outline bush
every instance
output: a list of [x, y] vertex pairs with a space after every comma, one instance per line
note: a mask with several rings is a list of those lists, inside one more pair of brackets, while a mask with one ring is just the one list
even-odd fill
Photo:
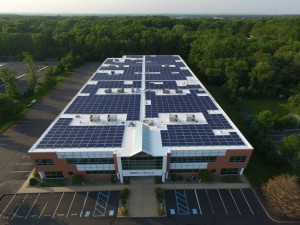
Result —
[[158, 211], [158, 216], [163, 216], [165, 214], [164, 209], [160, 208], [158, 208], [157, 213]]
[[126, 207], [122, 207], [120, 210], [121, 217], [122, 216], [127, 216], [128, 214], [128, 209]]
[[34, 179], [35, 178], [39, 178], [39, 174], [37, 170], [35, 169], [34, 169], [32, 174], [33, 174]]
[[129, 189], [128, 188], [124, 188], [124, 189], [120, 191], [120, 199], [123, 200], [127, 200], [129, 195]]
[[73, 174], [72, 181], [72, 185], [78, 185], [82, 184], [83, 180], [83, 176], [79, 174], [75, 174], [74, 176]]
[[176, 181], [176, 175], [174, 174], [170, 174], [170, 180], [172, 181]]
[[202, 169], [204, 170], [200, 170], [198, 174], [198, 175], [202, 182], [211, 182], [213, 179], [213, 175], [208, 170]]
[[156, 195], [156, 199], [159, 200], [157, 201], [161, 203], [163, 200], [164, 196], [164, 192], [162, 188], [158, 187], [156, 187], [155, 189]]
[[38, 180], [35, 178], [31, 178], [29, 181], [29, 185], [32, 186], [34, 186], [38, 184]]

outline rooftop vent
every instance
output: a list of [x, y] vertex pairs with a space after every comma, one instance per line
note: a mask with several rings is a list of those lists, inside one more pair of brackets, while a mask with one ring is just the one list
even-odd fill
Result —
[[191, 115], [187, 114], [186, 117], [186, 121], [195, 121], [195, 115]]
[[134, 93], [135, 92], [134, 88], [131, 88], [131, 92]]
[[107, 118], [108, 121], [112, 122], [113, 121], [117, 121], [117, 115], [108, 115]]
[[170, 93], [170, 90], [166, 89], [163, 89], [163, 93], [168, 94]]
[[100, 115], [90, 115], [90, 122], [99, 122], [100, 120]]
[[176, 89], [175, 92], [178, 93], [183, 93], [182, 89]]
[[112, 93], [112, 91], [110, 87], [109, 89], [105, 89], [104, 92], [107, 93]]
[[111, 71], [111, 74], [115, 74], [115, 71]]
[[170, 122], [174, 122], [178, 121], [178, 116], [176, 115], [169, 115], [169, 120]]
[[117, 93], [124, 93], [124, 88], [120, 89], [119, 90], [118, 88]]

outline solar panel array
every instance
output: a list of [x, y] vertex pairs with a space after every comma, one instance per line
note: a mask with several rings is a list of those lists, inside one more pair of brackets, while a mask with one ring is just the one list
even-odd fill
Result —
[[221, 136], [221, 135], [216, 136], [211, 129], [210, 125], [168, 125], [166, 130], [162, 130], [161, 133], [162, 142], [162, 146], [170, 146], [177, 147], [182, 146], [186, 147], [199, 146], [225, 146], [223, 145], [233, 146], [244, 145], [244, 143], [236, 132], [230, 132], [230, 135], [225, 135]]
[[97, 147], [108, 148], [121, 147], [125, 126], [121, 125], [107, 126], [71, 126], [69, 125], [72, 119], [68, 118], [60, 118], [55, 124], [52, 128], [38, 145], [37, 148], [93, 148]]
[[[198, 85], [194, 85], [178, 86], [176, 82], [177, 81], [146, 81], [146, 89], [157, 89], [161, 90], [164, 89], [198, 89], [202, 88], [202, 86], [197, 84]], [[205, 93], [205, 91], [202, 92]]]
[[139, 120], [140, 116], [140, 108], [141, 96], [136, 94], [111, 94], [107, 95], [103, 95], [81, 96], [77, 96], [77, 97], [68, 108], [64, 114], [127, 114], [127, 120], [131, 121], [134, 120]]
[[211, 99], [207, 96], [199, 96], [191, 91], [191, 94], [181, 95], [156, 95], [154, 91], [146, 92], [146, 99], [151, 101], [151, 105], [146, 105], [145, 114], [147, 118], [158, 117], [158, 113], [182, 113], [203, 112], [209, 110], [216, 110], [218, 109]]
[[108, 81], [116, 81], [133, 80], [140, 80], [142, 79], [142, 75], [140, 74], [112, 74], [98, 73], [94, 75], [92, 79], [94, 81], [99, 81], [103, 80]]
[[126, 82], [122, 81], [98, 81], [98, 83], [96, 84], [90, 84], [86, 85], [84, 89], [80, 92], [83, 93], [88, 93], [95, 94], [99, 88], [136, 88], [141, 88], [141, 81], [133, 81], [132, 84], [123, 84]]

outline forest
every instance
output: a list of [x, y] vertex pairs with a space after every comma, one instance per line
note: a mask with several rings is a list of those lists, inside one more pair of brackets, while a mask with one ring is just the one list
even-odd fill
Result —
[[[85, 16], [9, 16], [1, 15], [0, 20], [0, 61], [23, 60], [30, 69], [28, 90], [23, 94], [18, 91], [13, 71], [0, 70], [1, 80], [7, 83], [6, 95], [0, 94], [0, 106], [6, 105], [0, 108], [0, 123], [15, 119], [24, 108], [23, 101], [32, 95], [42, 93], [56, 84], [55, 77], [78, 66], [86, 61], [102, 61], [108, 57], [118, 57], [131, 54], [178, 54], [184, 59], [202, 82], [216, 86], [222, 95], [222, 100], [227, 99], [231, 108], [240, 109], [241, 99], [276, 99], [287, 102], [290, 107], [298, 110], [300, 106], [300, 17], [274, 17], [260, 18], [252, 17], [243, 19], [233, 18], [181, 18], [162, 16], [141, 16], [131, 17], [121, 16], [107, 17]], [[283, 145], [290, 142], [287, 146], [282, 146], [282, 153], [267, 138], [268, 133], [274, 129], [292, 129], [300, 127], [299, 119], [288, 115], [283, 115], [279, 117], [270, 111], [264, 111], [247, 119], [247, 125], [242, 131], [247, 135], [254, 147], [267, 162], [275, 167], [284, 163], [283, 158], [291, 162], [295, 171], [300, 171], [300, 153], [298, 147], [290, 152], [289, 145], [300, 146], [300, 135], [286, 140]], [[37, 83], [34, 74], [34, 61], [41, 61], [51, 59], [58, 60], [59, 64], [48, 71], [42, 84]]]

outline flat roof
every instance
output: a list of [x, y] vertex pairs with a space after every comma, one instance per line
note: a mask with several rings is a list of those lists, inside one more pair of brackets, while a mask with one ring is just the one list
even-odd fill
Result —
[[182, 59], [179, 55], [130, 55], [119, 58], [107, 58], [93, 75], [29, 151], [29, 153], [40, 152], [62, 152], [111, 151], [125, 157], [130, 157], [142, 151], [153, 156], [165, 156], [169, 151], [198, 150], [220, 150], [253, 149], [249, 143]]

